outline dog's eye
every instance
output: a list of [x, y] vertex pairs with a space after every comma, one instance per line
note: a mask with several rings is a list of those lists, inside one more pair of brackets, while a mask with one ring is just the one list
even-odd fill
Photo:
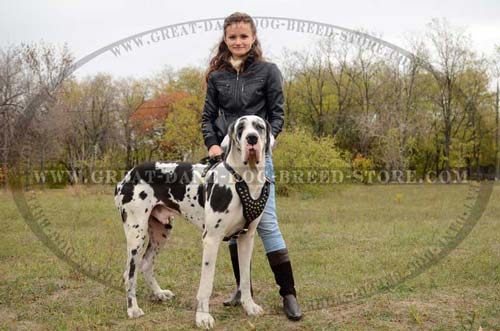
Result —
[[260, 124], [256, 124], [256, 126], [255, 126], [257, 130], [262, 131], [264, 131], [265, 128], [266, 127]]
[[238, 126], [237, 130], [237, 134], [238, 138], [241, 138], [242, 132], [243, 134], [244, 127], [245, 126], [242, 125]]

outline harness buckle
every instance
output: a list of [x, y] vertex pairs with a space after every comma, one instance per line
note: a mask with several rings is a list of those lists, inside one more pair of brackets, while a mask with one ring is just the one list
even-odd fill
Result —
[[233, 174], [233, 178], [234, 178], [236, 183], [239, 183], [244, 181], [243, 178], [244, 177], [242, 177], [238, 174]]

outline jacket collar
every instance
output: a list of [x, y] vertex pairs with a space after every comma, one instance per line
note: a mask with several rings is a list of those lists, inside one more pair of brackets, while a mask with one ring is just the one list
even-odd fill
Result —
[[244, 63], [243, 63], [241, 68], [245, 69], [252, 64], [255, 60], [255, 54], [253, 49], [251, 49], [248, 54], [246, 58], [245, 59]]
[[[248, 54], [245, 58], [244, 62], [241, 64], [240, 69], [240, 73], [242, 73], [246, 71], [250, 66], [251, 64], [255, 62], [255, 54], [253, 50], [254, 49], [251, 49]], [[236, 72], [236, 70], [228, 60], [225, 66], [227, 70]]]

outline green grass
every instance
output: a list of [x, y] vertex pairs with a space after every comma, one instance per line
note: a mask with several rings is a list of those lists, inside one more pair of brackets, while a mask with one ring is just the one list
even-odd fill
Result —
[[[343, 187], [314, 198], [309, 195], [298, 195], [278, 199], [280, 226], [290, 251], [300, 301], [305, 303], [317, 298], [325, 298], [348, 293], [395, 270], [404, 271], [408, 262], [439, 238], [456, 217], [466, 211], [465, 202], [468, 186], [356, 186]], [[256, 302], [266, 307], [267, 314], [257, 318], [246, 317], [241, 307], [223, 308], [221, 302], [234, 288], [226, 243], [220, 249], [211, 304], [217, 330], [476, 330], [500, 330], [500, 187], [496, 186], [484, 215], [464, 242], [447, 257], [421, 275], [394, 288], [353, 302], [315, 310], [305, 304], [305, 318], [299, 322], [290, 322], [282, 314], [274, 315], [272, 307], [281, 303], [260, 239], [256, 240], [252, 269]], [[199, 280], [201, 253], [201, 237], [188, 222], [177, 218], [167, 249], [157, 258], [156, 271], [158, 282], [178, 295], [173, 302], [160, 304], [149, 300], [149, 291], [139, 276], [138, 300], [146, 315], [136, 320], [127, 320], [125, 294], [91, 280], [56, 257], [31, 231], [21, 216], [9, 192], [1, 192], [0, 197], [2, 232], [0, 248], [0, 330], [195, 330], [193, 309]], [[46, 230], [55, 231], [74, 251], [73, 257], [78, 263], [110, 275], [114, 286], [121, 288], [120, 278], [125, 264], [125, 240], [120, 219], [114, 207], [110, 188], [92, 187], [36, 192], [37, 200], [50, 223]]]

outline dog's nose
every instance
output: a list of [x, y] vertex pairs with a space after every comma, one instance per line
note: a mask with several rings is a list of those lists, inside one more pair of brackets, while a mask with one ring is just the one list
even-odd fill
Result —
[[257, 135], [251, 134], [246, 137], [247, 142], [251, 145], [253, 145], [257, 144], [258, 139]]

